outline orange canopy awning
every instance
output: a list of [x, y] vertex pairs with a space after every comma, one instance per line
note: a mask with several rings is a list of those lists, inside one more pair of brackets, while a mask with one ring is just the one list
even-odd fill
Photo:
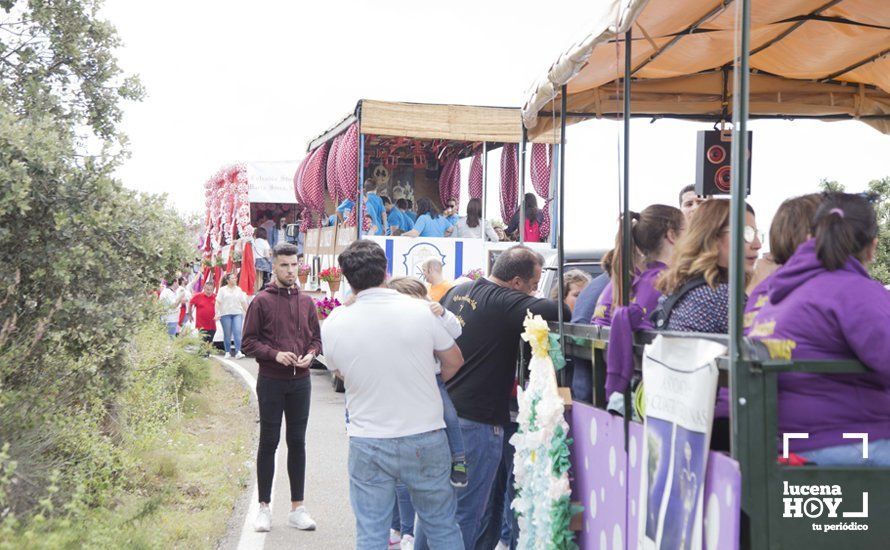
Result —
[[[672, 117], [717, 121], [727, 112], [731, 117], [735, 47], [736, 2], [732, 0], [600, 0], [589, 32], [560, 55], [544, 76], [535, 83], [522, 110], [523, 122], [533, 136], [549, 133], [558, 117], [560, 86], [567, 85], [567, 110], [569, 124], [587, 116], [618, 116], [623, 111], [624, 33], [632, 28], [632, 65], [631, 110], [634, 116]], [[890, 133], [890, 0], [752, 0], [751, 35], [750, 117], [859, 119], [884, 133]]]

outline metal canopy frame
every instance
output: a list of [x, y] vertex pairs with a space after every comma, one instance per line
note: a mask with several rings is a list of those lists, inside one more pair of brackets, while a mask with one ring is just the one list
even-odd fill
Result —
[[[775, 465], [775, 435], [778, 431], [778, 375], [782, 372], [865, 372], [865, 367], [857, 361], [762, 361], [752, 356], [743, 333], [745, 276], [743, 228], [746, 214], [745, 188], [741, 183], [747, 180], [748, 163], [732, 163], [731, 213], [730, 218], [731, 244], [729, 274], [729, 334], [721, 337], [729, 349], [728, 356], [719, 362], [727, 374], [731, 403], [731, 454], [739, 463], [742, 479], [742, 522], [740, 531], [742, 548], [775, 548], [809, 530], [807, 526], [781, 524], [776, 517], [776, 503], [781, 501], [780, 488], [783, 479], [796, 483], [825, 482], [819, 475], [820, 470], [784, 467]], [[848, 115], [828, 116], [751, 116], [749, 110], [750, 76], [750, 57], [777, 42], [841, 0], [832, 0], [802, 18], [776, 40], [750, 51], [751, 19], [751, 0], [724, 0], [715, 10], [722, 10], [735, 1], [737, 10], [736, 59], [728, 67], [733, 68], [734, 87], [732, 117], [733, 159], [741, 159], [748, 147], [748, 121], [752, 119], [850, 119]], [[631, 113], [631, 90], [633, 74], [672, 44], [667, 45], [634, 70], [631, 66], [632, 31], [628, 30], [623, 39], [626, 48], [623, 81], [623, 148], [622, 217], [627, 221], [629, 214], [630, 154], [630, 117], [641, 117], [704, 120], [702, 115], [652, 115]], [[601, 118], [609, 115], [567, 112], [567, 87], [564, 83], [561, 87], [558, 224], [558, 278], [561, 290], [565, 265], [563, 248], [565, 127], [568, 117]], [[580, 347], [574, 341], [567, 346], [594, 359], [594, 379], [602, 361], [608, 339], [602, 327], [566, 326], [561, 315], [552, 328], [558, 330], [565, 353], [567, 334], [589, 340], [594, 344]], [[857, 469], [823, 468], [856, 492], [885, 483], [889, 468]], [[623, 235], [622, 279], [629, 282], [631, 263], [630, 224], [624, 223]], [[630, 389], [625, 392], [625, 446], [630, 418]], [[890, 49], [830, 76], [825, 81], [888, 53]], [[834, 547], [838, 539], [819, 539], [813, 547]], [[595, 383], [594, 403], [605, 403], [606, 397]], [[652, 338], [652, 333], [637, 334], [637, 346]], [[625, 304], [628, 299], [629, 285], [623, 283], [620, 297]], [[867, 115], [859, 118], [888, 119], [890, 115]], [[538, 114], [555, 115], [552, 109]], [[692, 33], [700, 21], [686, 31]], [[725, 113], [714, 120], [727, 117]], [[701, 337], [715, 336], [686, 334]]]

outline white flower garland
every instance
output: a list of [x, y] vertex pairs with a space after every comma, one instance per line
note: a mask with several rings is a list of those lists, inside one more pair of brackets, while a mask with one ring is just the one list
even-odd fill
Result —
[[572, 534], [567, 525], [572, 513], [570, 501], [571, 492], [568, 475], [568, 425], [564, 418], [564, 405], [558, 389], [553, 362], [549, 354], [550, 348], [549, 328], [543, 318], [529, 314], [524, 323], [526, 330], [522, 337], [531, 344], [533, 353], [530, 365], [530, 379], [526, 388], [518, 390], [518, 432], [509, 440], [515, 447], [514, 472], [517, 494], [511, 506], [517, 514], [520, 529], [518, 547], [524, 549], [557, 548], [576, 548]]

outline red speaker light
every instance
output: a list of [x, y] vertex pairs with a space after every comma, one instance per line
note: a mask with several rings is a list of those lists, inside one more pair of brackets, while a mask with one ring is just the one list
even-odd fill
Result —
[[712, 145], [707, 151], [707, 157], [709, 161], [713, 164], [720, 164], [725, 160], [726, 156], [726, 151], [723, 146], [717, 145]]

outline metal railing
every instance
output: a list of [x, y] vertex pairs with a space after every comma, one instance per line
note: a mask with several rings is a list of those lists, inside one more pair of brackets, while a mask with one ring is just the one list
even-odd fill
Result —
[[[729, 357], [718, 358], [719, 386], [731, 388], [730, 416], [731, 422], [731, 456], [739, 462], [742, 484], [741, 548], [796, 548], [882, 548], [890, 544], [890, 522], [883, 520], [890, 516], [890, 468], [862, 467], [858, 466], [830, 467], [811, 465], [796, 467], [778, 463], [778, 376], [787, 373], [807, 373], [831, 375], [868, 373], [869, 369], [857, 361], [783, 361], [767, 359], [758, 344], [744, 339], [736, 373], [731, 371]], [[784, 517], [783, 487], [785, 482], [792, 485], [838, 485], [850, 504], [843, 507], [856, 509], [863, 493], [868, 493], [868, 517], [855, 519], [868, 526], [868, 530], [816, 531], [813, 525], [827, 523], [857, 527], [856, 521], [838, 517]], [[563, 324], [566, 355], [592, 361], [593, 406], [604, 409], [606, 404], [605, 385], [606, 368], [605, 358], [609, 337], [609, 328], [590, 325]], [[639, 370], [643, 348], [659, 334], [683, 338], [703, 338], [729, 345], [729, 336], [716, 334], [643, 331], [635, 335], [635, 356]], [[559, 333], [559, 323], [551, 323], [551, 331]], [[631, 422], [625, 413], [625, 423]]]

